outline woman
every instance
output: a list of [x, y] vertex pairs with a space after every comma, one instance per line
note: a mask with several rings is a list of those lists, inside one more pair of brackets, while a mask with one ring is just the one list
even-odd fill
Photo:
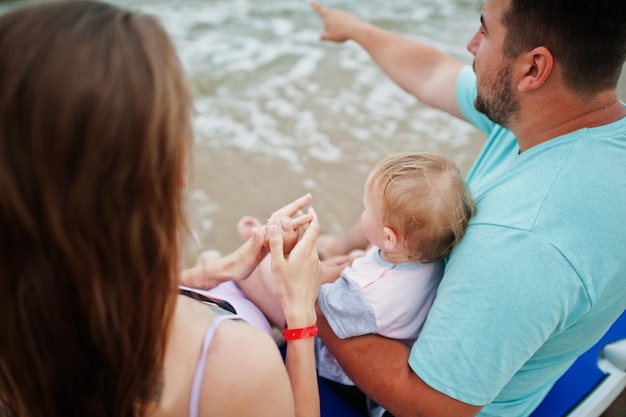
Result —
[[[272, 339], [218, 307], [179, 294], [181, 234], [184, 230], [183, 185], [191, 143], [191, 100], [175, 50], [164, 30], [153, 18], [128, 12], [98, 2], [69, 2], [30, 5], [0, 17], [0, 229], [3, 235], [0, 250], [0, 414], [12, 416], [214, 416], [273, 415], [315, 415], [319, 413], [312, 337], [289, 342], [286, 369]], [[315, 323], [314, 301], [319, 287], [319, 262], [315, 248], [319, 225], [314, 211], [296, 221], [305, 223], [304, 235], [285, 260], [282, 229], [274, 223], [256, 231], [221, 270], [221, 279], [244, 279], [270, 247], [276, 290], [291, 328], [306, 328]], [[275, 213], [277, 219], [295, 214], [302, 206], [300, 199]]]

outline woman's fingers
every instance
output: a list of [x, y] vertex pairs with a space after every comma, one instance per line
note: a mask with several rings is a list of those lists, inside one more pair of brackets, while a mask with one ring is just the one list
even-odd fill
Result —
[[300, 211], [308, 204], [312, 201], [312, 196], [309, 192], [307, 194], [280, 208], [270, 215], [270, 221], [278, 222], [282, 217], [291, 217]]

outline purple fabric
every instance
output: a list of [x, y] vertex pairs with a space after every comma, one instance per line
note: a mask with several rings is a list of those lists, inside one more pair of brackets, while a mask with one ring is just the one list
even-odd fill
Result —
[[215, 297], [229, 302], [235, 309], [239, 317], [253, 326], [263, 331], [273, 338], [272, 328], [262, 312], [257, 306], [247, 299], [245, 295], [233, 281], [227, 281], [209, 290], [205, 290], [181, 286], [181, 287], [209, 297]]

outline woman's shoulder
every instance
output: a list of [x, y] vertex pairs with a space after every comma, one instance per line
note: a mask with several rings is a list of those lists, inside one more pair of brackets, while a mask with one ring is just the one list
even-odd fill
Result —
[[[264, 332], [242, 321], [228, 319], [219, 323], [207, 351], [202, 377], [199, 410], [199, 416], [241, 416], [253, 414], [258, 416], [293, 415], [293, 397], [285, 367], [275, 342]], [[173, 412], [188, 408], [193, 376], [199, 364], [203, 341], [207, 330], [218, 316], [202, 304], [186, 297], [180, 297], [171, 330], [164, 372], [164, 392], [162, 404], [164, 412], [166, 408], [172, 411], [161, 415], [182, 415]]]
[[210, 411], [200, 406], [201, 416], [209, 416], [250, 415], [251, 411], [256, 416], [294, 415], [293, 396], [286, 369], [276, 343], [264, 332], [246, 323], [239, 321], [229, 320], [220, 324], [208, 353], [202, 392], [204, 398], [203, 405], [209, 405]]

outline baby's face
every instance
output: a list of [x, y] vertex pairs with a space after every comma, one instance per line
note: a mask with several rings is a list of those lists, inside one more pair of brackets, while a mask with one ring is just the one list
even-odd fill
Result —
[[363, 201], [364, 209], [361, 218], [360, 224], [362, 232], [369, 242], [379, 247], [382, 243], [384, 238], [383, 210], [382, 197], [379, 184], [372, 184], [369, 177], [365, 184]]

